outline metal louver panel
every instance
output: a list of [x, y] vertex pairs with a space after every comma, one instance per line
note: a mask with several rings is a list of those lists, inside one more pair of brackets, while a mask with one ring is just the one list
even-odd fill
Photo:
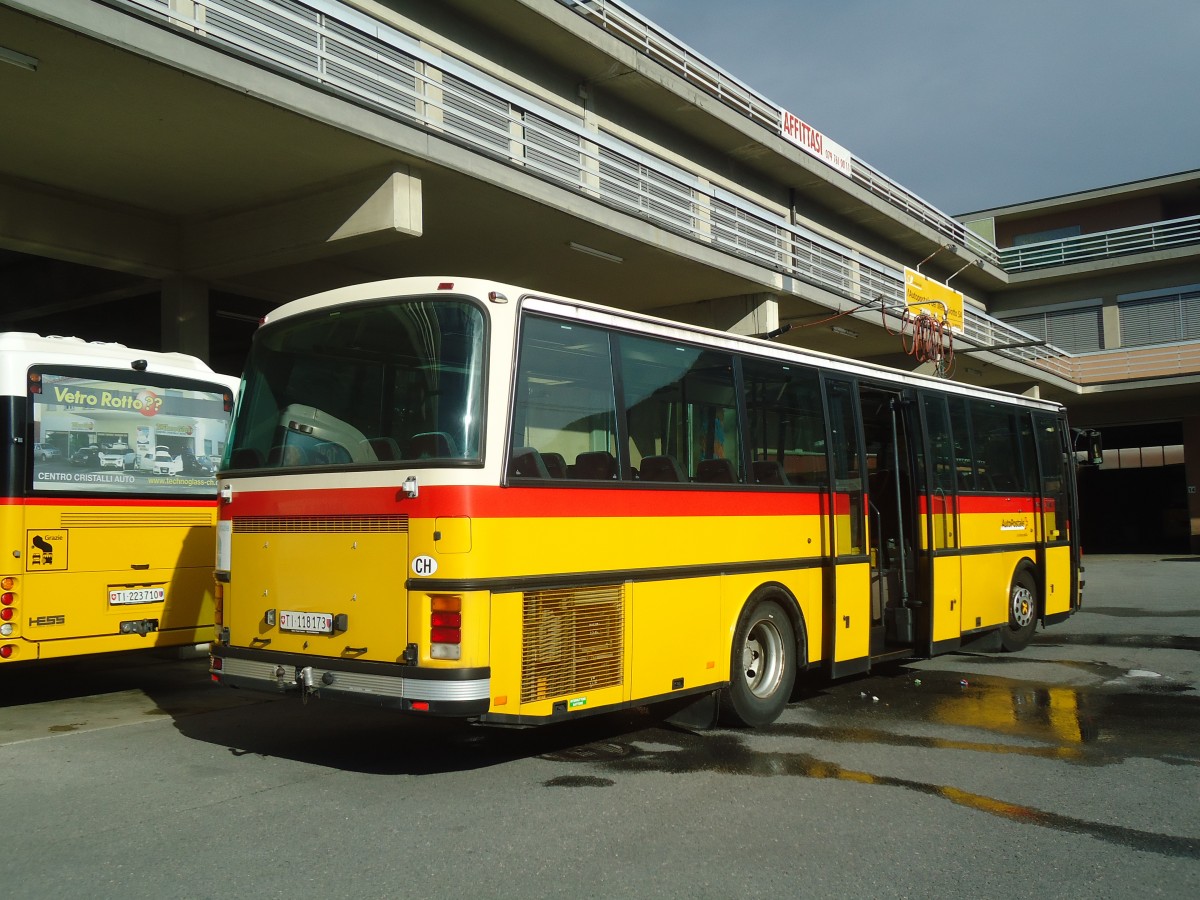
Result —
[[208, 509], [169, 509], [159, 510], [148, 509], [144, 510], [81, 510], [62, 513], [59, 526], [64, 528], [75, 527], [82, 528], [89, 527], [212, 527], [214, 523], [213, 511]]
[[444, 127], [446, 131], [459, 134], [469, 140], [493, 149], [506, 156], [510, 156], [510, 108], [508, 104], [461, 79], [446, 73], [442, 79], [443, 91]]
[[1147, 298], [1119, 303], [1121, 335], [1122, 346], [1138, 346], [1165, 343], [1182, 339], [1183, 330], [1181, 297], [1177, 294], [1168, 296]]
[[320, 16], [312, 9], [289, 0], [274, 0], [273, 9], [253, 0], [224, 0], [208, 4], [205, 21], [205, 29], [249, 50], [258, 52], [294, 68], [311, 71], [317, 67], [319, 46], [316, 28], [320, 23]]
[[1185, 340], [1195, 340], [1200, 339], [1200, 291], [1181, 295], [1181, 327], [1182, 331], [1181, 338]]
[[524, 594], [521, 703], [528, 703], [620, 685], [623, 680], [624, 597], [622, 585], [528, 592]]
[[527, 112], [524, 117], [525, 131], [525, 160], [527, 165], [543, 174], [580, 188], [583, 163], [579, 137], [570, 131]]
[[325, 75], [329, 81], [355, 93], [378, 102], [381, 98], [394, 108], [415, 115], [419, 96], [416, 60], [407, 54], [382, 44], [377, 45], [368, 52], [359, 35], [355, 31], [330, 20], [327, 24]]
[[1004, 318], [1006, 322], [1028, 332], [1033, 336], [1045, 340], [1051, 345], [1073, 353], [1089, 352], [1103, 349], [1102, 307], [1098, 304], [1080, 309], [1053, 311]]
[[408, 515], [346, 516], [329, 515], [324, 516], [266, 517], [233, 517], [232, 530], [236, 533], [408, 533]]

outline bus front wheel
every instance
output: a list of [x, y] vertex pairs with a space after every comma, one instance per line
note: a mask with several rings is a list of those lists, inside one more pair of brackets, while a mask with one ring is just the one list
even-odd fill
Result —
[[751, 727], [766, 725], [776, 720], [783, 710], [790, 696], [796, 676], [796, 646], [793, 626], [785, 610], [774, 600], [758, 600], [747, 604], [739, 618], [732, 649], [729, 687], [722, 690], [720, 697], [720, 719], [724, 724]]
[[1037, 620], [1037, 590], [1034, 577], [1028, 568], [1020, 568], [1015, 572], [1010, 586], [1008, 608], [1008, 623], [1001, 628], [1001, 644], [1004, 651], [1013, 652], [1024, 649], [1030, 641], [1035, 631]]

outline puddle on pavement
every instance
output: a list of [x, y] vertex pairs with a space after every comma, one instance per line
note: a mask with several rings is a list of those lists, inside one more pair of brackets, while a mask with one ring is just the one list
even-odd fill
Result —
[[[1094, 837], [1131, 848], [1177, 857], [1200, 858], [1200, 838], [1179, 837], [1083, 820], [976, 794], [954, 787], [848, 769], [807, 752], [754, 749], [759, 737], [804, 739], [808, 750], [812, 741], [948, 749], [991, 754], [1018, 754], [1062, 760], [1072, 765], [1101, 766], [1143, 757], [1174, 765], [1199, 765], [1200, 697], [1152, 690], [1153, 672], [1124, 679], [1118, 689], [1037, 686], [993, 677], [963, 679], [955, 673], [899, 671], [896, 675], [867, 677], [805, 699], [803, 708], [818, 724], [785, 721], [753, 732], [714, 731], [697, 733], [663, 727], [624, 740], [606, 740], [541, 754], [542, 760], [590, 764], [602, 774], [656, 772], [680, 775], [705, 772], [760, 777], [795, 777], [829, 779], [906, 789], [1004, 818]], [[543, 782], [548, 787], [602, 787], [616, 782], [601, 776], [566, 775]], [[924, 732], [945, 730], [944, 736], [904, 733], [918, 724]]]

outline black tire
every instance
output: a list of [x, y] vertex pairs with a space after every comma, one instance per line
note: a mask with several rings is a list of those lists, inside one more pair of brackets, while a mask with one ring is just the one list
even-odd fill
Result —
[[1008, 599], [1008, 621], [1000, 630], [1003, 651], [1014, 652], [1024, 649], [1029, 643], [1036, 628], [1038, 616], [1038, 600], [1036, 583], [1032, 573], [1028, 568], [1021, 567], [1015, 572], [1010, 587]]
[[736, 629], [731, 653], [730, 685], [720, 692], [720, 720], [723, 724], [746, 727], [757, 727], [769, 724], [777, 719], [788, 702], [796, 677], [796, 646], [794, 628], [785, 610], [775, 600], [752, 600], [743, 609]]

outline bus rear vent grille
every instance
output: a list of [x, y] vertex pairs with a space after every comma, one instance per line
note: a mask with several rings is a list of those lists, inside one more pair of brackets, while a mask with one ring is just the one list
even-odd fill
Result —
[[64, 512], [60, 518], [60, 527], [198, 527], [215, 527], [215, 509], [203, 508], [199, 509], [123, 510], [105, 510]]
[[588, 588], [525, 592], [523, 603], [524, 616], [521, 702], [526, 703], [620, 685], [623, 679], [624, 598], [621, 584]]
[[235, 533], [408, 533], [408, 515], [345, 516], [328, 515], [323, 516], [267, 517], [233, 517], [232, 528]]

